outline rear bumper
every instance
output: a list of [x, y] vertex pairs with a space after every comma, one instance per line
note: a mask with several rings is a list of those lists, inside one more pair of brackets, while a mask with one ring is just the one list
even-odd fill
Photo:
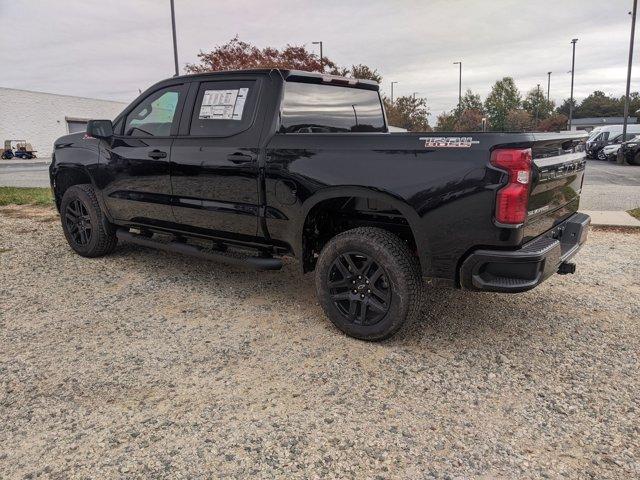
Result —
[[[549, 231], [524, 245], [520, 249], [507, 251], [480, 249], [470, 254], [461, 265], [459, 277], [461, 288], [469, 290], [515, 293], [532, 289], [560, 269], [562, 265], [575, 255], [586, 240], [590, 222], [590, 216], [580, 213], [576, 213]], [[564, 273], [569, 269], [563, 267]]]

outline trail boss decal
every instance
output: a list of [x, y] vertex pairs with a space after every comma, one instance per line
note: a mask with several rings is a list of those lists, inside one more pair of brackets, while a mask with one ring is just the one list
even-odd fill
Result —
[[479, 141], [475, 140], [471, 137], [420, 137], [419, 140], [425, 141], [425, 148], [467, 148], [474, 144], [479, 144]]

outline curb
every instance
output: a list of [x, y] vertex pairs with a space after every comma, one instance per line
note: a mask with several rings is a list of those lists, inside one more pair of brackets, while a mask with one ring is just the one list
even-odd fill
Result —
[[625, 211], [597, 211], [581, 210], [581, 213], [585, 213], [591, 217], [591, 225], [595, 227], [610, 227], [633, 228], [640, 228], [640, 220], [638, 220]]
[[52, 162], [50, 157], [41, 157], [43, 158], [38, 158], [30, 160], [21, 159], [13, 160], [0, 160], [0, 167], [14, 167], [12, 166], [21, 167], [35, 165], [39, 166], [40, 165], [48, 165]]

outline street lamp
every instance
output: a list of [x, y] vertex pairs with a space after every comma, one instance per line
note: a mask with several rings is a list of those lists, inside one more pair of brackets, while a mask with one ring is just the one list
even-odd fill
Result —
[[323, 52], [323, 42], [321, 41], [315, 41], [311, 43], [314, 45], [319, 45], [320, 51], [320, 61], [321, 71], [324, 72]]
[[571, 130], [572, 126], [573, 108], [573, 99], [574, 83], [575, 61], [575, 51], [576, 43], [579, 39], [575, 38], [571, 40], [572, 46], [572, 59], [571, 78], [571, 82], [570, 105], [568, 125], [568, 129]]
[[548, 79], [547, 97], [547, 101], [549, 102], [550, 96], [550, 77], [552, 72], [550, 70], [548, 73], [547, 71]]
[[[635, 30], [635, 26], [637, 7], [637, 0], [633, 0], [632, 18], [629, 53], [628, 65], [624, 111], [624, 120], [623, 125], [622, 142], [626, 141], [626, 137], [629, 111], [629, 103], [630, 85], [632, 65]], [[619, 155], [618, 158], [620, 163], [624, 163], [624, 158]]]
[[458, 109], [460, 109], [461, 105], [461, 86], [462, 66], [462, 62], [460, 61], [456, 62], [453, 62], [454, 65], [458, 64], [459, 66], [459, 96]]
[[537, 126], [539, 118], [540, 97], [540, 85], [538, 82], [537, 86], [536, 105], [536, 113], [535, 118], [536, 126]]
[[172, 25], [173, 45], [174, 54], [175, 72], [175, 76], [179, 76], [178, 56], [177, 49], [176, 30], [175, 23], [175, 19], [174, 0], [170, 0], [171, 16]]
[[395, 103], [394, 102], [394, 84], [400, 83], [397, 81], [392, 81], [391, 84], [391, 104]]

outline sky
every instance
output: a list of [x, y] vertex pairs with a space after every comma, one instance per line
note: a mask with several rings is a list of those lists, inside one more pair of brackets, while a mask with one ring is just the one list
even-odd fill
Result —
[[[434, 124], [438, 114], [456, 107], [458, 91], [458, 66], [452, 62], [462, 61], [462, 87], [486, 96], [495, 80], [511, 75], [522, 93], [539, 86], [546, 92], [547, 72], [551, 71], [551, 98], [558, 104], [570, 95], [571, 39], [577, 37], [574, 96], [580, 100], [596, 89], [619, 96], [624, 94], [628, 56], [632, 0], [366, 0], [280, 0], [175, 0], [179, 65], [196, 62], [198, 51], [208, 51], [236, 36], [259, 47], [301, 45], [317, 51], [313, 41], [323, 40], [324, 55], [341, 65], [365, 63], [383, 74], [382, 91], [389, 95], [389, 83], [395, 80], [394, 94], [424, 96], [431, 111], [430, 123]], [[129, 102], [150, 85], [174, 74], [169, 0], [0, 0], [0, 86]], [[632, 73], [631, 90], [640, 90], [640, 65]]]

